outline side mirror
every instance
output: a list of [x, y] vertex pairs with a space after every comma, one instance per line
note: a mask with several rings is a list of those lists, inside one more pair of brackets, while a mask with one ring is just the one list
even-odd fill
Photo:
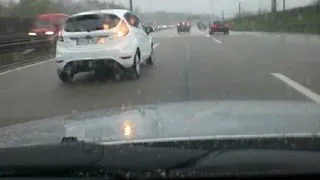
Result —
[[145, 32], [148, 34], [152, 33], [153, 31], [154, 33], [154, 29], [151, 27], [145, 27]]

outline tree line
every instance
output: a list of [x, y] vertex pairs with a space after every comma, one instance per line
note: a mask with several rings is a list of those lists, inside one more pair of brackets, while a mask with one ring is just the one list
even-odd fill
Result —
[[100, 0], [18, 0], [20, 1], [14, 0], [0, 0], [0, 16], [7, 17], [23, 17], [27, 18], [35, 16], [42, 13], [61, 13], [72, 14], [84, 11], [99, 9], [119, 8], [124, 9], [125, 7], [119, 3], [102, 1]]

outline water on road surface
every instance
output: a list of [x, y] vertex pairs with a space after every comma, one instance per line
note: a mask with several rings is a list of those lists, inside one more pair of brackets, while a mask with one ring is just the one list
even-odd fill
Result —
[[140, 80], [119, 82], [109, 81], [96, 81], [91, 79], [90, 73], [78, 74], [73, 84], [63, 84], [57, 77], [55, 61], [48, 61], [0, 73], [1, 92], [0, 101], [0, 126], [5, 126], [50, 117], [73, 113], [116, 107], [146, 104], [200, 100], [279, 100], [302, 101], [313, 103], [320, 103], [320, 75], [319, 71], [320, 63], [320, 38], [288, 34], [232, 32], [227, 36], [220, 34], [209, 36], [207, 32], [202, 32], [193, 27], [190, 33], [177, 34], [175, 29], [170, 29], [158, 32], [152, 34], [155, 43], [155, 65], [151, 67], [143, 67]]

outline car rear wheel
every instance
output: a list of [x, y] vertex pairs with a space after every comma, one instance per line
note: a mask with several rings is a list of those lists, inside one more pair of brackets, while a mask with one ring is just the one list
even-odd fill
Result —
[[224, 35], [229, 35], [229, 31], [225, 31], [227, 32], [224, 32]]
[[151, 52], [150, 56], [147, 60], [147, 65], [151, 65], [152, 66], [154, 64], [155, 58], [153, 44], [151, 48]]
[[74, 73], [73, 73], [71, 65], [67, 65], [64, 71], [58, 71], [58, 76], [60, 80], [64, 83], [71, 83], [74, 77]]
[[132, 79], [139, 79], [140, 77], [141, 70], [140, 63], [140, 56], [138, 52], [137, 52], [134, 57], [134, 62], [132, 66], [129, 70], [129, 78]]

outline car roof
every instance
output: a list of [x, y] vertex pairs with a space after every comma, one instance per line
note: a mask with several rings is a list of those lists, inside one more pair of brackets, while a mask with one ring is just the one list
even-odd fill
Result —
[[131, 12], [131, 11], [124, 9], [106, 9], [102, 10], [95, 10], [83, 12], [72, 15], [71, 17], [86, 15], [95, 14], [114, 14], [120, 17], [123, 17], [127, 12]]
[[66, 16], [66, 17], [69, 16], [69, 15], [61, 13], [48, 13], [46, 14], [41, 14], [37, 16], [37, 19], [45, 19], [57, 17]]

